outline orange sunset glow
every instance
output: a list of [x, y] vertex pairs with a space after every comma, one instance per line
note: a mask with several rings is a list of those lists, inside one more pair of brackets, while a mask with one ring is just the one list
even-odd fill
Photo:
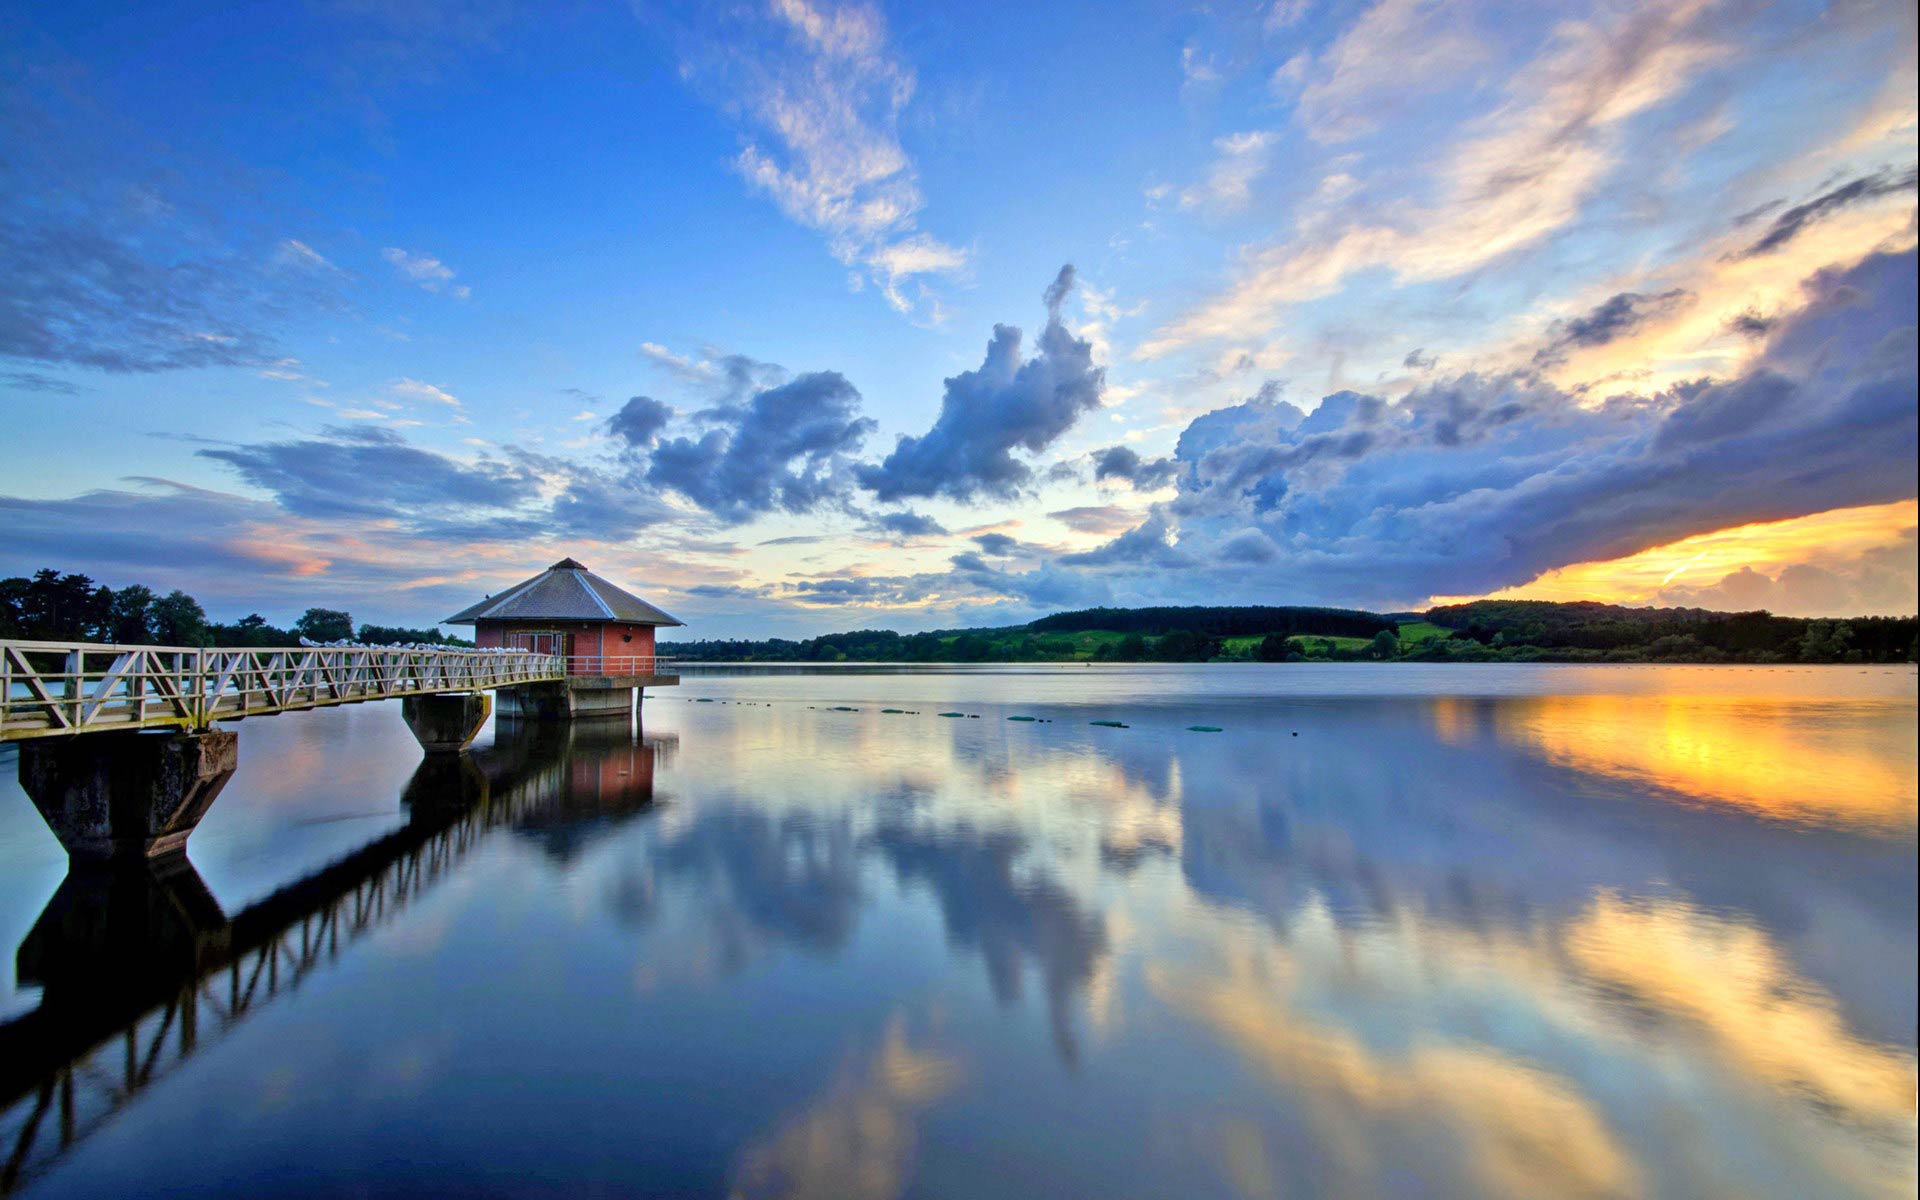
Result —
[[1841, 606], [1844, 611], [1897, 613], [1911, 610], [1915, 575], [1915, 530], [1920, 524], [1920, 502], [1905, 500], [1892, 503], [1839, 509], [1787, 520], [1747, 524], [1693, 536], [1610, 561], [1577, 563], [1547, 572], [1525, 584], [1480, 596], [1433, 596], [1432, 605], [1464, 603], [1477, 599], [1564, 601], [1588, 600], [1627, 605], [1685, 605], [1703, 603], [1716, 608], [1765, 607], [1785, 615], [1831, 615], [1834, 609], [1826, 605], [1794, 604], [1791, 593], [1772, 595], [1740, 590], [1738, 581], [1709, 597], [1697, 594], [1744, 570], [1776, 581], [1785, 570], [1799, 566], [1828, 570], [1853, 568], [1873, 554], [1894, 560], [1885, 587]]

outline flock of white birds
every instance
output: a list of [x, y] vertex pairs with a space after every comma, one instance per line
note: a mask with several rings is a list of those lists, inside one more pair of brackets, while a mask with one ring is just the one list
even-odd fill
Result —
[[472, 647], [425, 643], [408, 643], [374, 644], [352, 640], [316, 641], [303, 635], [297, 639], [302, 648], [364, 649], [493, 654], [532, 654], [528, 650], [498, 647]]

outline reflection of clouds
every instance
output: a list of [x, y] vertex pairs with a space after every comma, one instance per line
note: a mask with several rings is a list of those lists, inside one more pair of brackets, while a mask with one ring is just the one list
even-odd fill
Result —
[[1372, 1184], [1370, 1156], [1352, 1153], [1351, 1139], [1382, 1121], [1442, 1124], [1457, 1140], [1463, 1159], [1458, 1165], [1483, 1193], [1521, 1197], [1552, 1195], [1605, 1197], [1639, 1193], [1639, 1171], [1595, 1107], [1564, 1079], [1482, 1048], [1442, 1044], [1417, 1044], [1401, 1052], [1377, 1050], [1352, 1033], [1323, 1024], [1291, 1008], [1269, 983], [1249, 974], [1196, 983], [1175, 982], [1166, 971], [1155, 970], [1150, 981], [1161, 998], [1202, 1022], [1282, 1085], [1299, 1095], [1335, 1145], [1348, 1142], [1343, 1169], [1361, 1174], [1344, 1185], [1349, 1189]]
[[1569, 695], [1510, 700], [1476, 710], [1461, 700], [1435, 702], [1435, 732], [1458, 745], [1473, 737], [1474, 715], [1487, 714], [1500, 740], [1529, 749], [1556, 764], [1775, 819], [1836, 827], [1897, 832], [1915, 827], [1916, 781], [1912, 768], [1918, 739], [1912, 710], [1881, 704], [1855, 706], [1827, 700], [1816, 707], [1753, 695], [1734, 699], [1679, 695]]
[[917, 1114], [951, 1092], [961, 1076], [955, 1061], [910, 1046], [901, 1021], [894, 1020], [879, 1051], [867, 1063], [848, 1062], [835, 1085], [785, 1121], [775, 1133], [747, 1147], [740, 1158], [731, 1194], [736, 1198], [788, 1197], [800, 1200], [887, 1200], [904, 1193], [918, 1142]]
[[1109, 946], [1103, 916], [1089, 911], [1052, 876], [1037, 874], [1017, 879], [1013, 866], [1027, 844], [1023, 836], [1005, 832], [981, 832], [965, 826], [935, 832], [892, 825], [881, 828], [872, 839], [903, 880], [928, 883], [940, 903], [950, 943], [979, 952], [996, 998], [1006, 1005], [1020, 1000], [1025, 963], [1030, 957], [1038, 966], [1044, 984], [1056, 1049], [1070, 1063], [1077, 1054], [1071, 1019], [1076, 1003], [1085, 995]]
[[808, 819], [796, 813], [777, 817], [754, 809], [726, 808], [700, 816], [657, 852], [658, 869], [670, 878], [699, 881], [704, 905], [711, 910], [713, 945], [723, 966], [733, 970], [753, 958], [756, 948], [771, 942], [791, 943], [822, 954], [839, 950], [851, 936], [862, 902], [859, 855], [851, 825], [845, 818]]
[[1669, 1021], [1700, 1030], [1734, 1070], [1843, 1122], [1896, 1135], [1912, 1144], [1916, 1070], [1913, 1056], [1891, 1047], [1874, 1046], [1853, 1036], [1827, 996], [1798, 976], [1762, 930], [1678, 903], [1628, 902], [1604, 893], [1562, 934], [1566, 955], [1583, 973]]
[[[792, 819], [839, 826], [853, 859], [883, 858], [905, 890], [938, 903], [953, 963], [977, 954], [998, 1003], [1016, 1004], [1038, 973], [1061, 1057], [1108, 1015], [1101, 1060], [1128, 1063], [1164, 1030], [1168, 1003], [1228, 1048], [1192, 1068], [1220, 1097], [1197, 1134], [1222, 1184], [1252, 1196], [1300, 1186], [1325, 1192], [1394, 1191], [1416, 1176], [1443, 1194], [1883, 1194], [1913, 1180], [1911, 1022], [1911, 852], [1872, 815], [1912, 737], [1879, 712], [1846, 700], [1798, 709], [1746, 695], [1684, 712], [1656, 697], [1248, 699], [1218, 739], [1167, 737], [1140, 715], [1132, 732], [1086, 736], [1067, 724], [1017, 729], [803, 712], [732, 731], [701, 711], [700, 737], [752, 779], [680, 808], [674, 838], [728, 806], [764, 814], [757, 838]], [[813, 889], [770, 848], [747, 853], [696, 887], [702, 909], [737, 903], [756, 877]], [[851, 871], [845, 920], [893, 893]], [[1782, 755], [1815, 761], [1843, 787], [1782, 765]], [[789, 937], [779, 920], [739, 920], [762, 937]], [[652, 900], [672, 908], [675, 889], [661, 871]], [[795, 1129], [831, 1143], [834, 1126], [796, 1121]], [[1239, 1064], [1281, 1089], [1246, 1088]], [[1097, 1104], [1091, 1118], [1110, 1133], [1117, 1112]]]
[[[1148, 984], [1159, 998], [1213, 1032], [1238, 1056], [1257, 1065], [1315, 1119], [1315, 1145], [1349, 1175], [1348, 1190], [1376, 1190], [1371, 1170], [1437, 1128], [1466, 1149], [1459, 1167], [1476, 1193], [1599, 1195], [1665, 1191], [1795, 1194], [1810, 1186], [1845, 1195], [1912, 1195], [1914, 1177], [1916, 1072], [1912, 1052], [1865, 1041], [1850, 1031], [1827, 997], [1798, 974], [1761, 931], [1678, 903], [1629, 903], [1603, 892], [1573, 918], [1479, 929], [1411, 911], [1343, 925], [1320, 901], [1303, 904], [1277, 939], [1229, 923], [1193, 939], [1219, 958], [1202, 968], [1148, 964]], [[1707, 1157], [1690, 1152], [1684, 1127], [1649, 1129], [1645, 1116], [1661, 1108], [1718, 1126], [1733, 1148]], [[1629, 1129], [1640, 1157], [1622, 1144]]]

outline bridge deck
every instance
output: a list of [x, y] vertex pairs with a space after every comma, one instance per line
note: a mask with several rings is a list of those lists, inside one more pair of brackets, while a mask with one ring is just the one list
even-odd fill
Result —
[[104, 731], [173, 727], [206, 728], [215, 721], [414, 695], [479, 690], [568, 679], [567, 663], [558, 656], [531, 653], [371, 648], [194, 648], [0, 640], [0, 741]]

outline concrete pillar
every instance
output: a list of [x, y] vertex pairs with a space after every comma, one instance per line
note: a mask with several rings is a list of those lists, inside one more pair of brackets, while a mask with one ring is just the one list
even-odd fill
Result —
[[468, 692], [403, 697], [403, 716], [422, 747], [429, 753], [457, 753], [469, 745], [492, 713], [492, 699], [487, 692]]
[[500, 716], [528, 722], [563, 721], [571, 719], [570, 695], [568, 685], [560, 680], [498, 688]]
[[237, 733], [223, 729], [191, 733], [102, 733], [30, 740], [20, 744], [19, 776], [22, 786], [73, 860], [90, 861], [156, 859], [183, 852], [188, 837], [237, 768]]
[[501, 716], [528, 722], [563, 721], [591, 718], [608, 718], [629, 719], [633, 709], [636, 689], [631, 686], [586, 687], [574, 682], [556, 681], [523, 685], [499, 689]]
[[574, 718], [615, 718], [625, 721], [630, 718], [634, 704], [635, 688], [628, 687], [589, 688], [574, 687], [569, 690], [571, 713]]

